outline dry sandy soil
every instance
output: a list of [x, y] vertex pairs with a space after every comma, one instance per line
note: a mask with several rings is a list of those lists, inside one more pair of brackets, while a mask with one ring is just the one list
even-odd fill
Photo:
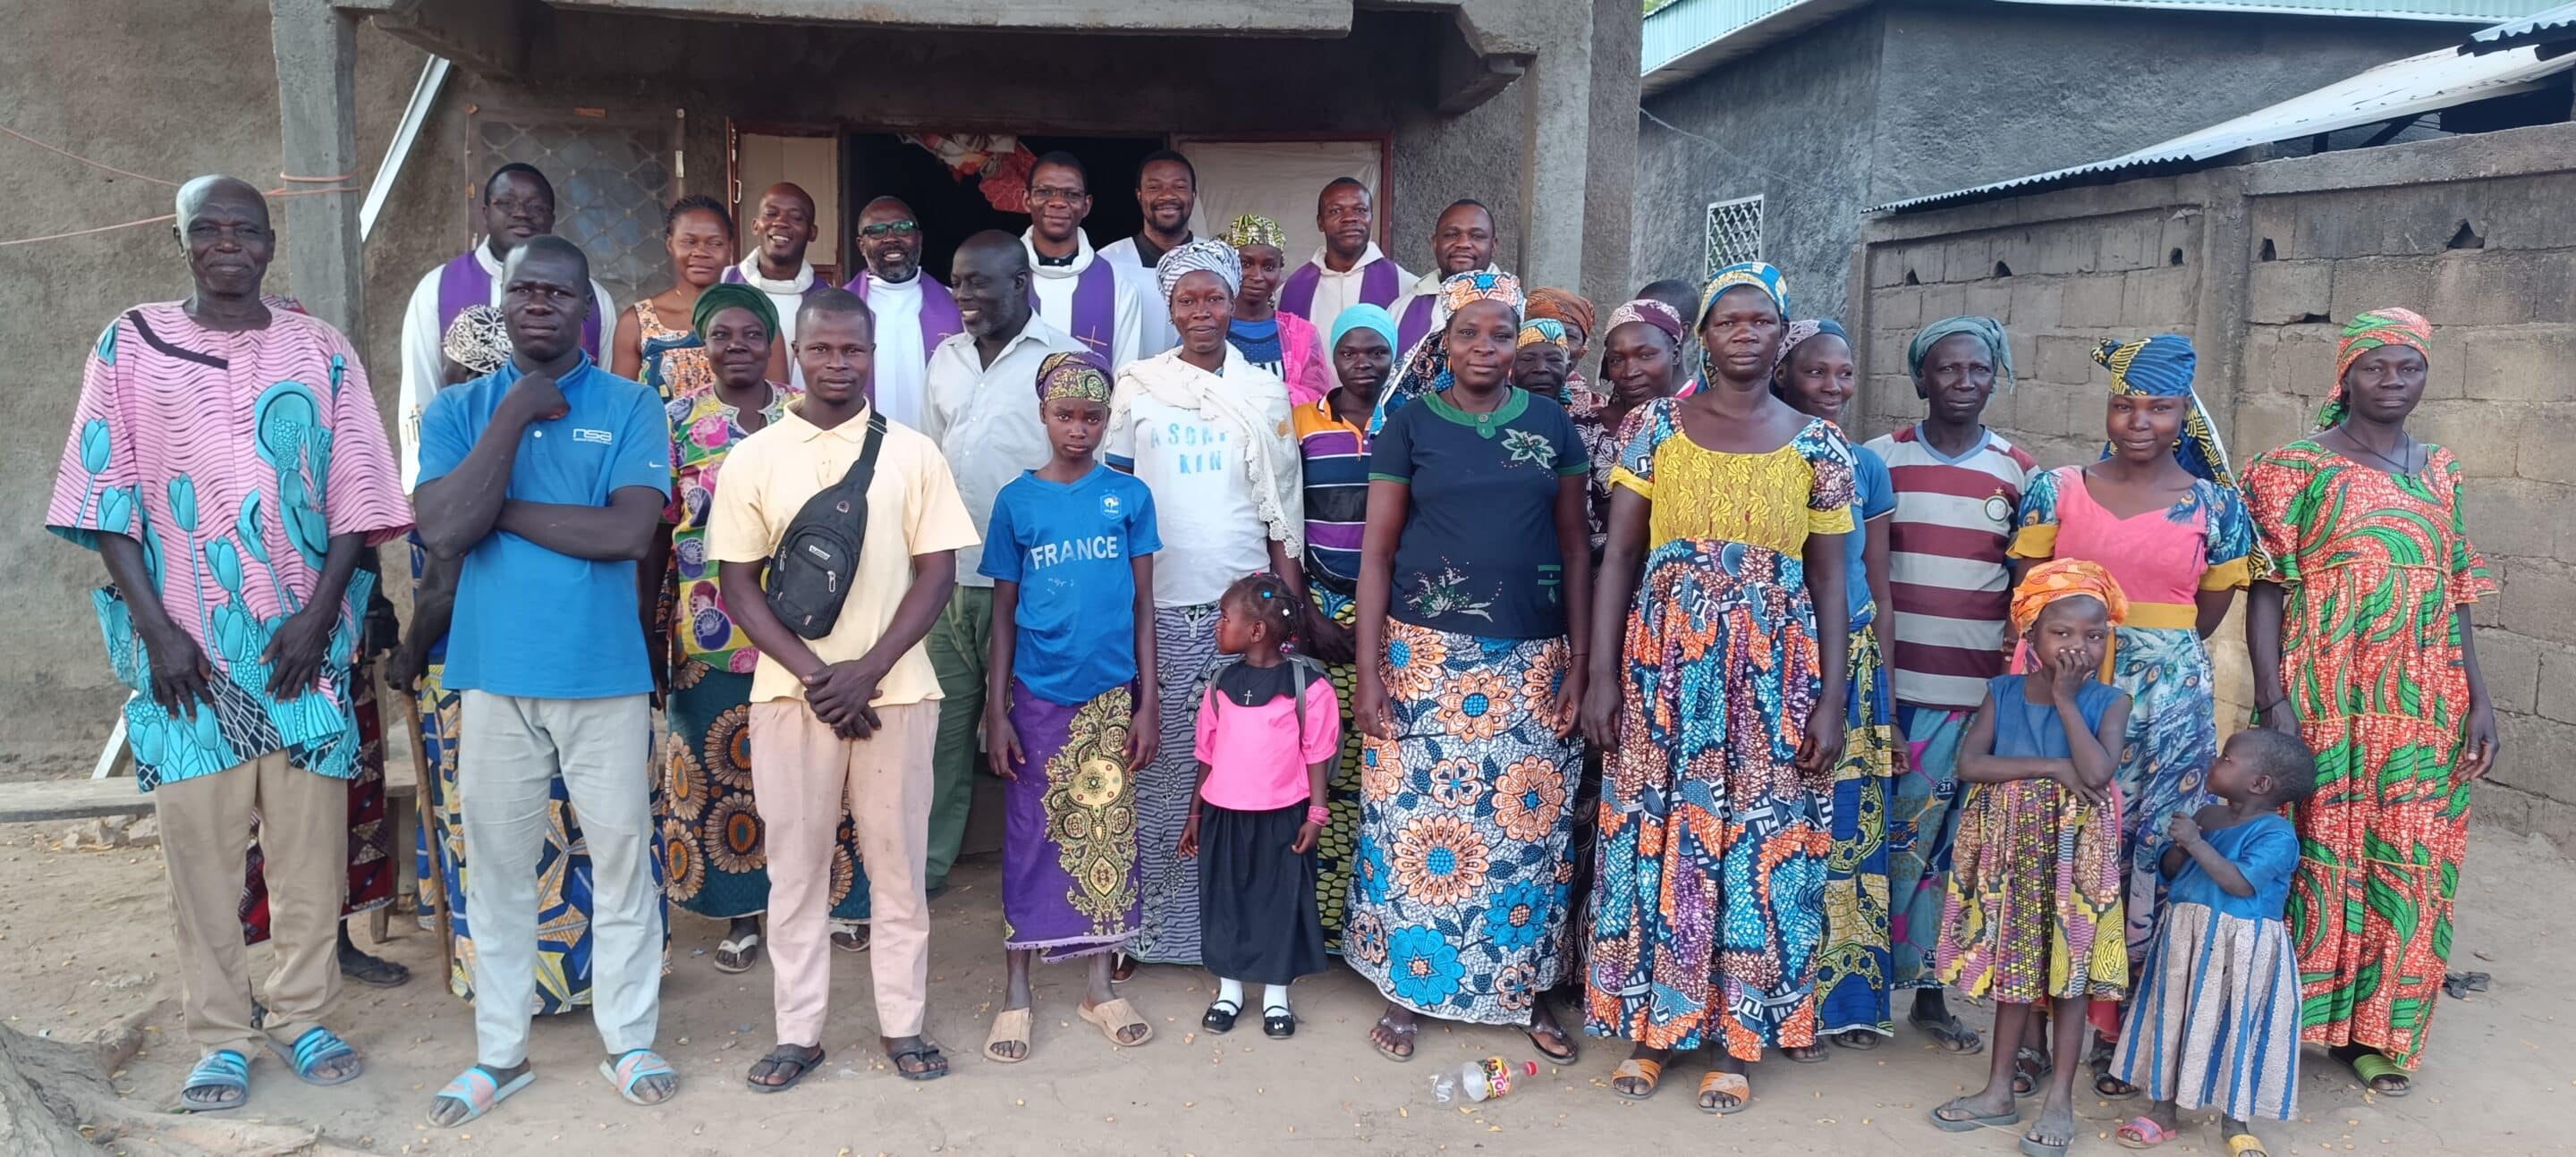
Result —
[[[1285, 1154], [1324, 1144], [1349, 1154], [1632, 1152], [2016, 1153], [2013, 1132], [1943, 1135], [1923, 1120], [1929, 1106], [1982, 1082], [1984, 1059], [1945, 1057], [1909, 1028], [1873, 1054], [1834, 1049], [1825, 1065], [1762, 1064], [1749, 1111], [1720, 1120], [1692, 1109], [1698, 1064], [1679, 1064], [1656, 1099], [1632, 1104], [1611, 1096], [1605, 1080], [1624, 1050], [1590, 1039], [1579, 1062], [1548, 1071], [1507, 1098], [1463, 1111], [1433, 1102], [1432, 1072], [1482, 1055], [1535, 1056], [1521, 1035], [1496, 1028], [1426, 1029], [1416, 1061], [1397, 1066], [1374, 1055], [1363, 1036], [1378, 1007], [1365, 982], [1341, 970], [1299, 984], [1302, 1032], [1286, 1043], [1264, 1039], [1253, 1020], [1224, 1039], [1194, 1030], [1210, 988], [1200, 973], [1148, 967], [1126, 990], [1157, 1023], [1156, 1040], [1120, 1051], [1072, 1014], [1081, 976], [1070, 965], [1040, 971], [1035, 1056], [1017, 1067], [987, 1062], [976, 1051], [1001, 988], [995, 867], [989, 860], [960, 866], [957, 888], [936, 905], [930, 1033], [952, 1049], [953, 1075], [925, 1085], [895, 1079], [876, 1045], [866, 957], [839, 956], [826, 1066], [793, 1091], [771, 1097], [744, 1088], [742, 1071], [770, 1045], [766, 964], [741, 978], [717, 974], [707, 957], [722, 926], [683, 915], [675, 919], [660, 1039], [685, 1082], [675, 1102], [648, 1110], [623, 1104], [597, 1073], [599, 1041], [584, 1015], [539, 1024], [532, 1049], [539, 1080], [489, 1117], [458, 1131], [428, 1131], [421, 1118], [432, 1091], [473, 1058], [469, 1010], [426, 978], [438, 966], [435, 939], [399, 917], [387, 953], [422, 974], [399, 990], [347, 989], [331, 1020], [370, 1060], [364, 1078], [334, 1090], [302, 1087], [271, 1057], [256, 1061], [250, 1117], [320, 1129], [330, 1143], [375, 1153], [930, 1154]], [[2541, 844], [2480, 833], [2459, 907], [2456, 967], [2492, 972], [2492, 992], [2442, 1006], [2430, 1060], [2409, 1099], [2371, 1098], [2317, 1050], [2306, 1052], [2299, 1121], [2262, 1128], [2276, 1154], [2558, 1153], [2576, 1142], [2576, 1068], [2558, 1047], [2576, 1024], [2576, 989], [2565, 983], [2567, 897], [2576, 896], [2576, 867]], [[76, 1038], [175, 992], [158, 850], [51, 851], [55, 830], [0, 826], [0, 1015], [19, 1030]], [[166, 1002], [147, 1046], [114, 1080], [124, 1096], [166, 1106], [193, 1057]], [[2113, 1153], [2112, 1122], [2137, 1108], [2082, 1097], [2080, 1155]], [[2223, 1154], [2214, 1125], [2192, 1125], [2171, 1152]]]

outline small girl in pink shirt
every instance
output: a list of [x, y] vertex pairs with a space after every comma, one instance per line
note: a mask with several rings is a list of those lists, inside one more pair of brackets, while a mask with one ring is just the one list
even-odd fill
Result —
[[1290, 981], [1326, 969], [1326, 955], [1316, 899], [1316, 844], [1329, 816], [1324, 805], [1326, 779], [1338, 758], [1341, 739], [1340, 704], [1329, 679], [1310, 661], [1281, 651], [1292, 638], [1296, 602], [1281, 579], [1262, 573], [1236, 581], [1222, 597], [1216, 635], [1219, 652], [1241, 658], [1219, 669], [1199, 709], [1195, 741], [1200, 774], [1196, 804], [1179, 841], [1179, 855], [1199, 860], [1203, 963], [1219, 978], [1219, 994], [1203, 1016], [1203, 1027], [1218, 1035], [1231, 1031], [1242, 1009], [1246, 982], [1264, 984], [1263, 1029], [1270, 1038], [1290, 1038], [1297, 1027], [1287, 996]]

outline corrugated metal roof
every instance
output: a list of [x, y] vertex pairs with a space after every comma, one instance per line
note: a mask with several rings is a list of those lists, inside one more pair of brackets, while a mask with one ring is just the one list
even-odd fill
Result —
[[2523, 45], [2576, 40], [2576, 4], [2568, 4], [2481, 30], [2458, 50], [2464, 54], [2488, 54]]
[[[1672, 0], [1643, 17], [1641, 48], [1642, 89], [1649, 94], [1668, 88], [1725, 60], [1752, 52], [1839, 14], [1867, 6], [1872, 0]], [[2549, 6], [2549, 0], [2008, 0], [2017, 3], [2049, 5], [2095, 5], [2170, 10], [2480, 23], [2529, 17]]]
[[2463, 56], [2447, 48], [2384, 64], [2347, 79], [2205, 129], [2106, 160], [1878, 206], [1871, 211], [1903, 211], [2001, 195], [2033, 192], [2107, 175], [2142, 176], [2153, 170], [2183, 169], [2254, 146], [2381, 122], [2535, 89], [2553, 74], [2576, 67], [2576, 56], [2544, 60], [2533, 46], [2488, 55]]

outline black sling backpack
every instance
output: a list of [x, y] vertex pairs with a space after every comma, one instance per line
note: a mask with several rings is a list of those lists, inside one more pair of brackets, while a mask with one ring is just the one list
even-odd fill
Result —
[[783, 625], [803, 639], [820, 639], [831, 632], [855, 581], [867, 523], [866, 493], [887, 423], [881, 414], [871, 412], [860, 456], [840, 482], [808, 499], [790, 523], [770, 561], [763, 583], [768, 606]]

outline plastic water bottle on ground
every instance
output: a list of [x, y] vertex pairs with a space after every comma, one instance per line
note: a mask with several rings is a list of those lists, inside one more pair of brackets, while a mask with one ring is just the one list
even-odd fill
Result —
[[1490, 1057], [1468, 1062], [1453, 1070], [1440, 1070], [1431, 1078], [1437, 1103], [1445, 1104], [1459, 1102], [1478, 1103], [1508, 1095], [1519, 1078], [1535, 1076], [1538, 1066], [1532, 1061], [1510, 1062], [1500, 1057]]

